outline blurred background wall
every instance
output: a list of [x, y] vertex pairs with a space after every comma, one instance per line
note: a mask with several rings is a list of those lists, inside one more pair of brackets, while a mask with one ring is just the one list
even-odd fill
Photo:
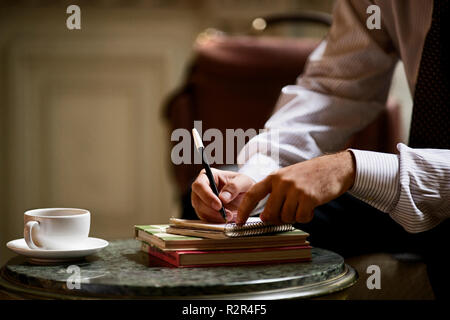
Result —
[[[333, 0], [245, 0], [154, 0], [62, 1], [52, 0], [16, 1], [0, 1], [0, 264], [4, 263], [12, 254], [4, 247], [7, 241], [23, 237], [23, 212], [31, 208], [50, 207], [73, 207], [90, 209], [92, 213], [91, 236], [113, 239], [132, 237], [134, 224], [165, 223], [170, 216], [178, 216], [179, 209], [170, 169], [168, 134], [160, 112], [165, 97], [180, 83], [191, 54], [191, 48], [198, 34], [207, 28], [212, 27], [233, 34], [247, 32], [254, 17], [271, 13], [282, 13], [305, 9], [332, 12]], [[66, 7], [75, 3], [81, 7], [81, 30], [68, 30], [66, 26]], [[296, 32], [292, 28], [280, 32]]]

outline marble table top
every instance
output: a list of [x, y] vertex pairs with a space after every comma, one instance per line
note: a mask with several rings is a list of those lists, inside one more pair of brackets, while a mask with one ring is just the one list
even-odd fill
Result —
[[[100, 252], [83, 260], [64, 264], [52, 265], [32, 265], [22, 257], [14, 257], [2, 268], [0, 286], [15, 292], [53, 298], [78, 298], [82, 297], [99, 298], [194, 298], [230, 299], [237, 298], [273, 299], [314, 297], [339, 291], [349, 287], [357, 281], [356, 271], [344, 263], [344, 259], [338, 254], [319, 248], [313, 248], [311, 262], [247, 266], [222, 267], [180, 268], [164, 267], [155, 263], [148, 255], [140, 251], [140, 241], [130, 240], [111, 241], [109, 246]], [[79, 286], [74, 286], [74, 267], [70, 268], [71, 264], [79, 267]]]

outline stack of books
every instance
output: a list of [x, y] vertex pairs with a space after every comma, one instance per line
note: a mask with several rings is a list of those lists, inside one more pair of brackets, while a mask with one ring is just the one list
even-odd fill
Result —
[[161, 260], [175, 267], [192, 267], [261, 264], [307, 261], [311, 260], [311, 248], [307, 239], [309, 235], [301, 230], [293, 228], [291, 224], [281, 225], [267, 225], [258, 218], [250, 218], [245, 225], [227, 224], [216, 224], [208, 223], [198, 220], [188, 220], [171, 218], [169, 225], [135, 225], [135, 238], [141, 241], [141, 249], [149, 255], [151, 259]]

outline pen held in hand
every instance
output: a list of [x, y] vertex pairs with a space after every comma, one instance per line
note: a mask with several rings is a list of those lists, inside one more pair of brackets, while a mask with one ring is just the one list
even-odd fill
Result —
[[[204, 153], [204, 146], [202, 141], [198, 132], [194, 127], [192, 131], [194, 141], [197, 151], [201, 154], [202, 158], [202, 164], [206, 172], [206, 174], [210, 183], [210, 186], [212, 190], [217, 197], [219, 197], [219, 193], [212, 172], [205, 154]], [[222, 205], [220, 212], [224, 220], [226, 221], [226, 214], [224, 206]]]

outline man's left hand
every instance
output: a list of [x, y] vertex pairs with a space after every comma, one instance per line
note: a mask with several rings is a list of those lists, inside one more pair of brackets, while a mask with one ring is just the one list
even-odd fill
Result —
[[239, 207], [236, 222], [240, 224], [245, 222], [252, 211], [260, 200], [270, 193], [264, 209], [260, 216], [262, 221], [274, 224], [289, 223], [306, 223], [312, 220], [314, 208], [330, 201], [341, 195], [351, 188], [354, 182], [356, 169], [355, 162], [351, 151], [345, 151], [336, 154], [326, 155], [279, 169], [251, 187], [245, 195]]

